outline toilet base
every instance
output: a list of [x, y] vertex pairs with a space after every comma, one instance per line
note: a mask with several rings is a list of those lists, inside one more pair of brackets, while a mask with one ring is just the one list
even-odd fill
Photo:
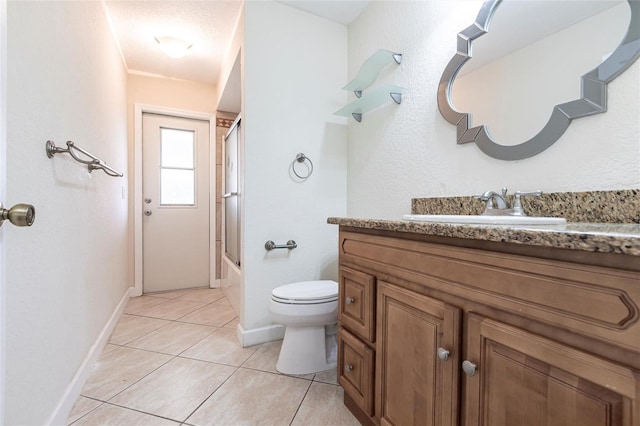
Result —
[[337, 348], [335, 332], [331, 332], [336, 326], [332, 324], [325, 329], [325, 326], [301, 327], [287, 326], [285, 330], [285, 334], [276, 367], [276, 370], [284, 374], [307, 374], [327, 370], [335, 367], [337, 363]]

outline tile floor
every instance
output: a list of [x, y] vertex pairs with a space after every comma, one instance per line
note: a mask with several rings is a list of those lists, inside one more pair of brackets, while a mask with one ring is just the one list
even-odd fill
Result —
[[301, 376], [288, 376], [277, 373], [275, 366], [281, 341], [243, 348], [237, 343], [236, 334], [237, 316], [220, 289], [191, 289], [148, 295], [130, 299], [67, 421], [75, 426], [94, 425], [305, 425], [356, 425], [360, 424], [342, 404], [343, 390], [337, 383], [335, 370]]

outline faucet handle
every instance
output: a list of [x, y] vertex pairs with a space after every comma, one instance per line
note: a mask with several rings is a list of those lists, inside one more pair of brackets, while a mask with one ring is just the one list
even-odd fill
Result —
[[514, 193], [515, 197], [513, 208], [513, 215], [526, 216], [523, 208], [521, 202], [521, 197], [526, 196], [534, 196], [538, 197], [542, 195], [544, 191], [538, 190], [530, 192], [517, 191]]

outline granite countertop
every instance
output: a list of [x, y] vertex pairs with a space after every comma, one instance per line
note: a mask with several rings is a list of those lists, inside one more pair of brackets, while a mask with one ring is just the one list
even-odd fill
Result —
[[632, 223], [568, 223], [564, 225], [496, 225], [450, 224], [421, 222], [402, 220], [385, 220], [329, 217], [327, 223], [348, 227], [367, 229], [421, 234], [445, 237], [501, 242], [595, 252], [622, 254], [634, 256], [640, 256], [640, 224]]

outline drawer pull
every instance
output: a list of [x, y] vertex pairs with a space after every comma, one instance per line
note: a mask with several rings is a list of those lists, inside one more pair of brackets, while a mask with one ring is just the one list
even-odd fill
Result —
[[447, 350], [441, 347], [437, 349], [437, 355], [439, 359], [443, 361], [447, 361], [449, 359], [450, 351]]
[[346, 364], [344, 368], [346, 374], [347, 373], [348, 373], [353, 370], [353, 366], [350, 364]]
[[465, 373], [466, 374], [470, 376], [474, 376], [476, 372], [477, 368], [477, 365], [467, 360], [465, 360], [462, 364], [462, 368]]
[[346, 304], [353, 304], [355, 301], [355, 299], [351, 297], [347, 297], [346, 300]]

